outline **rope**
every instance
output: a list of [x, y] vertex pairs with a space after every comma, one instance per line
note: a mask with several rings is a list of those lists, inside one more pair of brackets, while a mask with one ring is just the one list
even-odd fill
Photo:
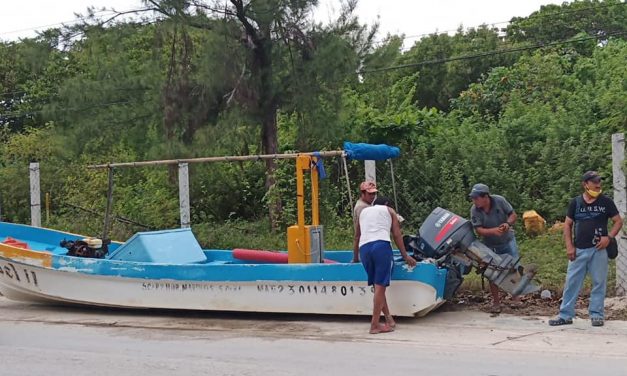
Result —
[[391, 175], [393, 191], [395, 207], [396, 212], [398, 213], [398, 204], [396, 186], [395, 181], [395, 177], [394, 172], [392, 159], [388, 159], [390, 166]]
[[348, 172], [347, 164], [345, 155], [342, 155], [342, 161], [344, 169], [347, 187], [348, 194], [349, 198], [351, 214], [352, 218], [354, 216], [353, 207], [353, 202]]

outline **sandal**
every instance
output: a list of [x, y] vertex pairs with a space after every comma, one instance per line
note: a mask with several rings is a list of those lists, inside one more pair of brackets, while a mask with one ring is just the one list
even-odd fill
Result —
[[495, 314], [501, 313], [502, 311], [502, 309], [501, 304], [493, 304], [490, 309], [489, 312]]
[[558, 318], [548, 320], [548, 324], [551, 326], [554, 326], [569, 325], [573, 323], [573, 320], [571, 319], [565, 319], [560, 317], [556, 317]]

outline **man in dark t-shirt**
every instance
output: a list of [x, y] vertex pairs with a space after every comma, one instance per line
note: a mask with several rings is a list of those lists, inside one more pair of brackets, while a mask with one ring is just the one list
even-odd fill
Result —
[[[559, 315], [554, 319], [549, 320], [549, 325], [553, 326], [571, 324], [575, 313], [575, 305], [586, 274], [590, 273], [592, 284], [589, 306], [589, 315], [593, 326], [602, 326], [604, 322], [604, 302], [606, 291], [608, 267], [608, 258], [606, 250], [611, 238], [615, 237], [622, 227], [622, 221], [615, 204], [610, 198], [602, 194], [600, 175], [594, 171], [588, 171], [582, 177], [583, 194], [572, 199], [569, 204], [564, 224], [564, 238], [566, 246], [566, 251], [569, 262]], [[614, 224], [608, 232], [608, 222], [610, 218]]]

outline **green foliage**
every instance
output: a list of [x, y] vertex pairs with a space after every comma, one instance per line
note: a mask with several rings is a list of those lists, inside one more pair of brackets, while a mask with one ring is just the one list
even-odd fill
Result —
[[[458, 31], [455, 35], [432, 35], [415, 42], [409, 50], [402, 50], [402, 37], [390, 36], [375, 48], [371, 46], [375, 28], [359, 24], [352, 13], [356, 3], [349, 1], [339, 19], [325, 26], [312, 23], [309, 12], [316, 2], [257, 1], [250, 3], [248, 16], [269, 40], [263, 56], [272, 62], [260, 61], [239, 19], [191, 12], [179, 1], [158, 2], [164, 6], [161, 20], [150, 24], [122, 22], [104, 27], [81, 25], [62, 30], [51, 30], [34, 39], [0, 45], [0, 155], [0, 200], [4, 220], [29, 223], [28, 163], [33, 160], [41, 162], [42, 192], [51, 195], [50, 215], [43, 224], [78, 233], [101, 234], [106, 200], [107, 173], [85, 167], [97, 163], [192, 157], [259, 154], [265, 151], [261, 124], [276, 119], [277, 152], [336, 150], [345, 141], [396, 144], [403, 152], [394, 163], [394, 176], [384, 167], [376, 175], [386, 195], [391, 193], [393, 177], [406, 233], [413, 233], [433, 208], [441, 206], [468, 217], [467, 192], [476, 181], [490, 185], [493, 191], [508, 198], [519, 213], [533, 208], [550, 222], [563, 218], [568, 199], [580, 191], [578, 178], [586, 169], [597, 169], [607, 177], [605, 191], [611, 191], [610, 134], [627, 130], [627, 45], [624, 36], [607, 37], [610, 33], [624, 31], [626, 6], [616, 0], [575, 2], [543, 7], [531, 16], [514, 20], [504, 36], [489, 27]], [[297, 221], [294, 161], [277, 161], [274, 187], [268, 191], [266, 166], [258, 161], [215, 164], [189, 164], [193, 229], [205, 247], [221, 248], [245, 247], [271, 249], [285, 249], [285, 229]], [[176, 168], [115, 169], [114, 215], [157, 228], [177, 227], [179, 222]], [[324, 160], [328, 178], [320, 182], [320, 211], [327, 249], [352, 248], [351, 210], [343, 167], [337, 160]], [[565, 264], [558, 235], [520, 240], [523, 257], [540, 265], [540, 279], [551, 286], [560, 286]], [[491, 54], [494, 50], [588, 37], [600, 39], [508, 54]], [[122, 240], [143, 227], [114, 221], [111, 237]], [[280, 231], [269, 232], [268, 210], [276, 201], [281, 203]], [[349, 179], [353, 192], [364, 174], [362, 163], [349, 162]], [[482, 54], [487, 56], [450, 62], [415, 64]], [[69, 42], [66, 37], [79, 31], [82, 37]], [[306, 218], [310, 219], [310, 198], [306, 195]], [[397, 69], [385, 68], [405, 64], [411, 67]]]
[[579, 0], [568, 3], [564, 2], [560, 5], [551, 4], [543, 6], [539, 10], [526, 17], [514, 17], [507, 28], [507, 37], [514, 42], [549, 42], [569, 39], [580, 33], [602, 37], [615, 33], [622, 33], [624, 39], [627, 23], [627, 8], [622, 0]]

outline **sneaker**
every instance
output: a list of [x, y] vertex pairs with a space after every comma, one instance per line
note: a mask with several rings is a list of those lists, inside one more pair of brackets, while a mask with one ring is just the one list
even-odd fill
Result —
[[558, 318], [548, 320], [548, 324], [551, 326], [554, 326], [569, 325], [573, 323], [572, 319], [565, 319], [560, 317], [556, 317]]
[[591, 325], [597, 327], [603, 326], [604, 324], [604, 320], [605, 319], [596, 317], [591, 319]]

